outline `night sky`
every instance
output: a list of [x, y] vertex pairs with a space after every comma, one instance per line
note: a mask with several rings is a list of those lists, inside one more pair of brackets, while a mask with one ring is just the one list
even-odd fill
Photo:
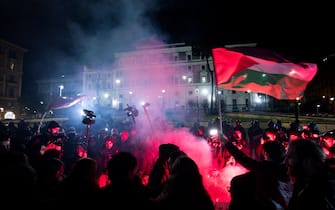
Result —
[[98, 1], [90, 0], [1, 0], [0, 5], [0, 38], [4, 39], [27, 49], [24, 59], [24, 75], [25, 81], [32, 81], [36, 79], [47, 77], [57, 77], [63, 74], [69, 74], [81, 71], [83, 65], [102, 66], [110, 65], [113, 61], [113, 53], [123, 51], [132, 50], [137, 44], [149, 39], [155, 39], [167, 44], [184, 42], [202, 49], [210, 49], [214, 47], [222, 47], [227, 44], [250, 43], [256, 43], [260, 46], [309, 62], [319, 62], [322, 58], [335, 52], [335, 45], [334, 18], [331, 11], [332, 6], [314, 2], [301, 4], [286, 3], [282, 1], [271, 1], [264, 3], [250, 1], [172, 0], [102, 0]]

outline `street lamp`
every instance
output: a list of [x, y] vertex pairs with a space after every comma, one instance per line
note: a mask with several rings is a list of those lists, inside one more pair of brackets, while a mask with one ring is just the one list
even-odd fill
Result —
[[114, 98], [115, 96], [118, 101], [118, 105], [116, 106], [119, 106], [120, 109], [122, 106], [120, 93], [120, 89], [121, 81], [120, 79], [116, 79], [115, 82], [116, 84]]
[[316, 114], [319, 115], [320, 105], [321, 104], [317, 104], [316, 109]]
[[161, 90], [162, 94], [162, 108], [165, 109], [165, 96], [166, 90], [164, 89]]
[[301, 102], [300, 101], [300, 97], [296, 97], [296, 107], [295, 114], [296, 122], [299, 122], [300, 108]]
[[63, 84], [62, 86], [61, 84], [59, 87], [59, 96], [62, 96], [62, 91], [64, 88]]
[[129, 104], [132, 104], [132, 98], [133, 92], [131, 91], [129, 91]]
[[197, 102], [197, 122], [199, 122], [199, 89], [197, 88], [196, 87], [195, 91]]

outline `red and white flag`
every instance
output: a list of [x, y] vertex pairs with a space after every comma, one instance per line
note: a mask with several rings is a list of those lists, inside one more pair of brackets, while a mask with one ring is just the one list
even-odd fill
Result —
[[280, 100], [294, 100], [298, 97], [302, 97], [308, 83], [313, 79], [317, 72], [317, 65], [313, 63], [294, 62], [286, 58], [275, 52], [259, 48], [249, 47], [242, 48], [234, 48], [230, 49], [222, 48], [216, 48], [212, 49], [213, 59], [217, 86], [224, 89], [240, 91], [249, 91], [266, 94]]
[[82, 96], [72, 97], [59, 97], [53, 100], [49, 106], [48, 107], [48, 111], [62, 109], [68, 108], [72, 106], [73, 106], [78, 103], [82, 100], [88, 96], [84, 95], [80, 95]]

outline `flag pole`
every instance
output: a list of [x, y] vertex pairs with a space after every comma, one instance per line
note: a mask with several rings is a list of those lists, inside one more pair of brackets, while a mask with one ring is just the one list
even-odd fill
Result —
[[37, 131], [37, 134], [40, 134], [40, 130], [45, 117], [47, 113], [48, 112], [44, 112], [40, 121], [39, 124]]
[[147, 103], [142, 106], [144, 110], [146, 116], [150, 126], [152, 133], [154, 133], [153, 126], [151, 120], [151, 119], [147, 110], [147, 107], [151, 104]]
[[[211, 86], [212, 90], [211, 97], [211, 111], [214, 111], [212, 110], [213, 104], [213, 96], [214, 96], [213, 92], [215, 88], [215, 97], [218, 101], [217, 105], [218, 103], [219, 120], [219, 127], [220, 131], [219, 136], [220, 139], [223, 133], [222, 120], [221, 102], [221, 98], [218, 97], [218, 88], [217, 83], [216, 76], [214, 76], [215, 69], [215, 65], [213, 71], [210, 71], [211, 74]], [[208, 56], [206, 57], [207, 65], [208, 69], [210, 70], [209, 59], [208, 61]], [[214, 61], [214, 58], [213, 59]]]
[[86, 137], [85, 142], [88, 149], [89, 137], [90, 126], [92, 125], [88, 124], [87, 124], [86, 133]]
[[[218, 106], [219, 118], [219, 122], [220, 126], [219, 124], [220, 131], [220, 134], [223, 134], [222, 120], [222, 116], [221, 103], [221, 98], [216, 97], [218, 98]], [[217, 96], [217, 93], [216, 94]]]
[[300, 99], [301, 98], [297, 97], [295, 103], [295, 120], [297, 124], [298, 125], [299, 125], [299, 121], [300, 109]]

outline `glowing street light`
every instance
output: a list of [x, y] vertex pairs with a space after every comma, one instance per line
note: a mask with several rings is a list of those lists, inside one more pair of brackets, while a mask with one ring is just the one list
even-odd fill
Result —
[[196, 87], [195, 91], [197, 103], [197, 122], [199, 122], [200, 121], [199, 116], [199, 89], [197, 88]]
[[64, 89], [64, 85], [60, 85], [59, 88], [59, 96], [62, 96], [62, 90]]
[[317, 116], [319, 114], [320, 106], [322, 105], [318, 104], [317, 103], [316, 108], [317, 114], [316, 112]]
[[301, 102], [300, 101], [300, 97], [296, 97], [296, 110], [295, 114], [296, 122], [299, 122], [300, 108]]
[[128, 94], [129, 92], [129, 103], [132, 104], [132, 101], [133, 91], [129, 91]]

